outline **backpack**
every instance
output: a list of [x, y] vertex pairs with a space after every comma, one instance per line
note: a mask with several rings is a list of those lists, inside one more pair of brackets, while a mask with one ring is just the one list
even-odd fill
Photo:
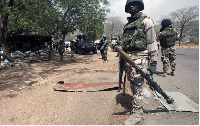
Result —
[[147, 17], [143, 14], [139, 19], [132, 22], [126, 25], [125, 25], [124, 29], [124, 33], [122, 46], [125, 52], [126, 51], [132, 51], [139, 50], [141, 51], [146, 50], [147, 46], [146, 37], [146, 35], [144, 31], [142, 23], [143, 21], [143, 20]]
[[167, 28], [164, 29], [161, 33], [160, 38], [161, 36], [160, 43], [161, 47], [168, 48], [174, 46], [177, 39], [177, 32], [172, 28], [167, 27]]

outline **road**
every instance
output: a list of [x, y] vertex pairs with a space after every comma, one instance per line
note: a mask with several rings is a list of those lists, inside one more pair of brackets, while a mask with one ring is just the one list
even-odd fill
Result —
[[[177, 48], [176, 51], [176, 56], [177, 54], [176, 61], [176, 74], [177, 75], [173, 76], [170, 75], [171, 69], [168, 70], [168, 77], [162, 77], [158, 75], [163, 73], [161, 60], [161, 52], [159, 52], [158, 65], [157, 72], [155, 72], [154, 79], [163, 89], [165, 91], [176, 92], [180, 92], [195, 102], [199, 104], [199, 50], [197, 49], [191, 49]], [[178, 112], [172, 111], [167, 114], [166, 112], [158, 112], [157, 111], [158, 115], [150, 115], [148, 114], [144, 116], [144, 120], [143, 125], [198, 125], [199, 123], [199, 117], [198, 113], [188, 112]], [[157, 105], [156, 103], [155, 106], [146, 106], [151, 110], [155, 110]], [[151, 102], [149, 103], [154, 104], [152, 100]]]
[[[76, 55], [76, 62], [71, 62], [69, 55], [65, 54], [64, 58], [64, 62], [59, 62], [59, 57], [55, 58], [51, 61], [45, 61], [37, 63], [28, 64], [25, 68], [19, 68], [2, 70], [0, 79], [5, 83], [0, 83], [0, 96], [1, 100], [0, 105], [0, 124], [3, 125], [116, 125], [121, 125], [129, 116], [129, 114], [123, 114], [124, 109], [130, 107], [131, 92], [128, 83], [126, 86], [126, 95], [122, 97], [122, 92], [119, 93], [115, 90], [91, 92], [62, 92], [53, 90], [54, 85], [59, 81], [83, 83], [81, 82], [114, 82], [118, 81], [118, 57], [115, 57], [117, 52], [112, 52], [109, 48], [108, 57], [108, 63], [102, 63], [99, 51], [97, 55]], [[198, 50], [177, 48], [177, 60], [176, 58], [177, 65], [176, 76], [172, 77], [171, 75], [165, 78], [158, 75], [162, 72], [162, 65], [160, 61], [160, 54], [159, 52], [158, 67], [154, 80], [166, 91], [181, 92], [197, 103], [199, 103], [199, 79], [198, 81], [199, 73], [199, 54]], [[158, 105], [164, 107], [159, 102], [152, 97], [144, 99], [144, 108], [147, 113], [144, 114], [144, 118], [140, 125], [199, 125], [199, 114], [190, 112], [160, 111], [157, 110]], [[21, 83], [28, 80], [36, 82], [32, 86], [28, 86], [20, 91], [18, 87], [11, 86], [12, 82]], [[10, 93], [11, 88], [15, 92]], [[5, 86], [7, 82], [9, 85]], [[1, 84], [5, 84], [2, 87]], [[22, 83], [21, 86], [25, 86]], [[18, 79], [15, 78], [17, 75]]]

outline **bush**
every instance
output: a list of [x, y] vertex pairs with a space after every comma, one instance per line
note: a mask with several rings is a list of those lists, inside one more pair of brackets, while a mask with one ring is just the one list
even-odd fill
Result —
[[194, 37], [190, 37], [189, 39], [189, 43], [192, 44], [198, 45], [199, 43], [199, 39]]

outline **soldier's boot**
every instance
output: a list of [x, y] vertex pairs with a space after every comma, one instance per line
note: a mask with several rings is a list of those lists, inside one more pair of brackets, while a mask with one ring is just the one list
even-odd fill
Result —
[[143, 113], [143, 110], [142, 109], [138, 109], [136, 110], [131, 114], [133, 115], [129, 115], [131, 116], [124, 122], [124, 125], [134, 125], [140, 122], [141, 122]]
[[119, 57], [119, 53], [117, 53], [116, 57]]
[[171, 75], [174, 76], [175, 76], [176, 72], [175, 74], [175, 70], [172, 70]]
[[167, 72], [164, 72], [163, 77], [167, 77], [168, 76]]

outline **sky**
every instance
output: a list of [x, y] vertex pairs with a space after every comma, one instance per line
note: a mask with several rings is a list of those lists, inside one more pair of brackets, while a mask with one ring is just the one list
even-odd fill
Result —
[[[199, 0], [143, 0], [144, 4], [144, 10], [142, 12], [146, 14], [147, 16], [152, 18], [153, 19], [155, 23], [159, 21], [164, 15], [168, 15], [169, 13], [178, 9], [180, 9], [184, 7], [191, 6], [199, 5]], [[125, 5], [127, 0], [109, 0], [110, 4], [110, 7], [109, 7], [111, 11], [109, 15], [108, 13], [108, 16], [117, 16], [121, 18], [124, 23], [127, 23], [127, 17], [131, 16], [125, 12]]]

